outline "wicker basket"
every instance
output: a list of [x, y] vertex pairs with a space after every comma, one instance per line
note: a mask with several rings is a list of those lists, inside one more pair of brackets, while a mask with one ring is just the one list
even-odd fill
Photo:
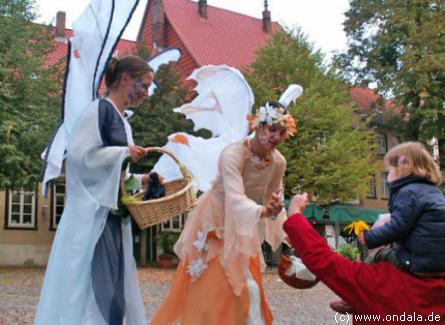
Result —
[[280, 257], [278, 268], [278, 272], [280, 277], [283, 281], [284, 282], [290, 286], [297, 289], [306, 289], [311, 288], [316, 285], [319, 281], [319, 279], [318, 278], [312, 281], [297, 278], [295, 275], [289, 276], [285, 275], [286, 270], [291, 266], [292, 262], [291, 258], [288, 255], [284, 254]]
[[[185, 167], [178, 159], [173, 152], [159, 147], [146, 148], [146, 152], [161, 152], [168, 155], [179, 165], [183, 178], [164, 183], [166, 194], [163, 198], [141, 201], [144, 195], [143, 191], [132, 196], [140, 201], [125, 204], [128, 210], [140, 228], [144, 229], [150, 226], [161, 223], [176, 216], [189, 211], [196, 206], [196, 196], [192, 184], [192, 179]], [[124, 180], [122, 177], [121, 184], [121, 190], [123, 195], [128, 195], [123, 184]]]

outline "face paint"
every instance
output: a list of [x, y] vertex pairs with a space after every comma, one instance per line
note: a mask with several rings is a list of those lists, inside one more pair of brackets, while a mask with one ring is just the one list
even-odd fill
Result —
[[263, 150], [269, 151], [273, 150], [284, 138], [286, 133], [286, 129], [282, 126], [277, 124], [271, 125], [263, 125], [258, 129], [257, 134], [257, 140], [260, 145], [265, 149]]
[[142, 78], [136, 78], [130, 89], [128, 93], [128, 99], [129, 105], [134, 107], [139, 106], [140, 103], [145, 96], [144, 95], [148, 88], [144, 88], [144, 86]]
[[143, 99], [148, 96], [148, 89], [152, 83], [153, 77], [153, 73], [148, 73], [141, 77], [136, 77], [133, 82], [128, 92], [127, 97], [127, 107], [135, 107], [139, 106]]

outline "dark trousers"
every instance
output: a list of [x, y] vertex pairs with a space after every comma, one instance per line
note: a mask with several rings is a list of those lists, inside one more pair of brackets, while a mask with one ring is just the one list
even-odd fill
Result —
[[368, 256], [365, 261], [365, 262], [370, 263], [374, 263], [382, 261], [385, 262], [389, 263], [402, 270], [406, 272], [410, 272], [409, 271], [406, 267], [398, 258], [396, 254], [396, 249], [393, 247], [386, 247], [378, 250], [374, 256]]

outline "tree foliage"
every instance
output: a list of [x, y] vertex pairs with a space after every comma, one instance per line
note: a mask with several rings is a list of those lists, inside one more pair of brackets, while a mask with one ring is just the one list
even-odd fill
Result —
[[58, 111], [58, 97], [55, 97], [54, 89], [57, 89], [56, 82], [58, 75], [54, 67], [47, 67], [45, 63], [46, 54], [52, 49], [50, 38], [52, 33], [48, 27], [31, 23], [35, 16], [34, 2], [30, 0], [0, 0], [0, 145], [0, 189], [30, 187], [34, 186], [40, 172], [41, 163], [40, 156], [57, 121]]
[[303, 35], [298, 30], [287, 33], [281, 31], [275, 34], [266, 45], [257, 52], [256, 60], [247, 72], [246, 76], [254, 91], [257, 106], [268, 100], [277, 100], [289, 84], [298, 83], [304, 87], [304, 94], [290, 109], [297, 122], [299, 131], [293, 138], [279, 146], [287, 161], [287, 170], [285, 178], [285, 186], [287, 195], [300, 191], [310, 192], [317, 196], [320, 204], [326, 204], [338, 200], [344, 202], [366, 195], [368, 181], [373, 169], [370, 145], [371, 132], [362, 128], [359, 117], [353, 113], [347, 85], [342, 84], [330, 71], [323, 68], [321, 54], [313, 51]]
[[405, 108], [410, 117], [409, 122], [406, 126], [410, 137], [420, 140], [424, 140], [434, 136], [440, 139], [442, 154], [445, 150], [445, 2], [441, 0], [351, 0], [350, 8], [346, 13], [345, 30], [347, 34], [349, 46], [347, 52], [337, 56], [337, 62], [343, 70], [346, 77], [355, 79], [357, 83], [375, 82], [381, 93], [395, 97], [400, 105]]

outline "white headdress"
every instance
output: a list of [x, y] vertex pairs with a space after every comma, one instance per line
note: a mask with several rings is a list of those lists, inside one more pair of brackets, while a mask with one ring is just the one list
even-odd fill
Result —
[[270, 125], [275, 124], [279, 124], [287, 128], [287, 136], [291, 136], [297, 131], [296, 126], [296, 122], [290, 113], [287, 108], [291, 102], [295, 102], [296, 99], [301, 96], [303, 92], [303, 88], [299, 85], [295, 84], [291, 84], [281, 96], [279, 102], [282, 106], [278, 105], [274, 105], [267, 101], [265, 105], [258, 108], [255, 115], [248, 116], [248, 121], [249, 119], [251, 129], [255, 129], [257, 127], [262, 124], [266, 124]]

